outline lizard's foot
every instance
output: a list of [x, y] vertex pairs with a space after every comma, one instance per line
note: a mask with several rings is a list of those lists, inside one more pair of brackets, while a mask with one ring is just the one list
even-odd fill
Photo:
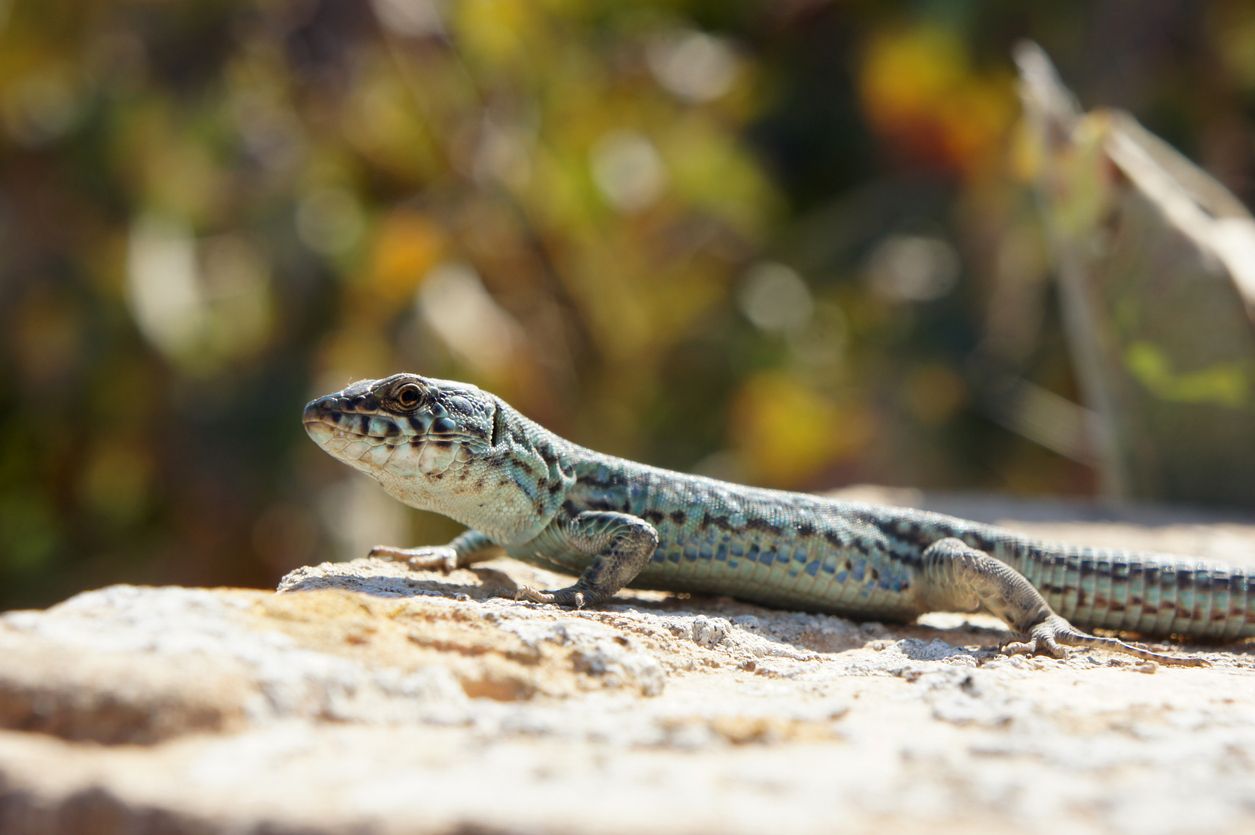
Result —
[[456, 550], [450, 546], [427, 546], [412, 548], [399, 548], [387, 546], [376, 546], [370, 550], [368, 556], [381, 558], [405, 563], [410, 569], [424, 571], [439, 571], [445, 575], [458, 567], [458, 558]]
[[585, 593], [574, 586], [551, 591], [540, 591], [524, 585], [519, 587], [515, 593], [514, 599], [538, 603], [555, 605], [579, 609], [584, 607], [586, 603]]
[[1094, 636], [1077, 629], [1062, 617], [1053, 614], [1030, 629], [1026, 641], [1008, 643], [1001, 650], [1007, 654], [1043, 654], [1062, 659], [1067, 654], [1064, 645], [1097, 648], [1121, 653], [1167, 665], [1184, 666], [1209, 666], [1208, 661], [1194, 656], [1175, 656], [1156, 652], [1112, 638]]

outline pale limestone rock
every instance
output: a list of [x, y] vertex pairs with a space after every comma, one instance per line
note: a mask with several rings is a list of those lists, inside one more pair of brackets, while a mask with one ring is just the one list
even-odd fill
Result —
[[[992, 620], [939, 614], [916, 626], [860, 624], [837, 618], [769, 610], [725, 600], [629, 592], [598, 611], [561, 611], [507, 599], [515, 581], [547, 586], [559, 578], [505, 559], [471, 573], [413, 574], [393, 562], [363, 560], [304, 568], [283, 579], [279, 594], [252, 590], [113, 587], [81, 594], [47, 611], [0, 614], [0, 741], [0, 833], [180, 833], [672, 832], [1099, 831], [1155, 833], [1241, 831], [1255, 826], [1255, 647], [1204, 647], [1211, 669], [1155, 668], [1127, 658], [1077, 651], [1065, 662], [998, 655], [1005, 632]], [[1111, 522], [1050, 526], [1048, 505], [1033, 532], [1145, 546], [1177, 541], [1232, 558], [1253, 552], [1255, 525], [1202, 519], [1141, 529]]]

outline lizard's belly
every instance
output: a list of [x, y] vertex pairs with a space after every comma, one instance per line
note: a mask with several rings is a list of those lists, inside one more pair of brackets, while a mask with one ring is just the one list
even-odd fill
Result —
[[909, 569], [875, 553], [852, 553], [811, 543], [793, 542], [772, 546], [730, 541], [672, 543], [663, 541], [651, 561], [632, 584], [637, 587], [722, 595], [774, 607], [889, 620], [911, 620], [922, 611], [913, 593]]
[[[907, 566], [875, 551], [863, 553], [834, 548], [816, 539], [769, 544], [727, 535], [691, 536], [662, 530], [659, 545], [649, 562], [628, 587], [727, 596], [768, 606], [884, 620], [911, 620], [922, 611], [912, 587], [912, 573]], [[525, 551], [511, 552], [512, 556], [553, 571], [578, 576], [591, 564], [591, 557], [551, 543], [534, 543]]]

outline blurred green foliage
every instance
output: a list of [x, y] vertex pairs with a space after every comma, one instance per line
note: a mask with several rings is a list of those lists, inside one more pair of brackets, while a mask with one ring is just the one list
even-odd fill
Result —
[[374, 541], [433, 541], [449, 535], [448, 523], [403, 511], [304, 439], [298, 416], [306, 399], [358, 379], [405, 369], [482, 384], [565, 436], [613, 453], [745, 481], [806, 490], [855, 480], [1024, 492], [1088, 492], [1094, 483], [1083, 449], [1026, 438], [1004, 404], [1015, 385], [1073, 398], [1072, 376], [1056, 320], [1044, 247], [1025, 177], [1009, 48], [1021, 36], [1040, 41], [1087, 103], [1126, 107], [1252, 202], [1255, 16], [1249, 3], [1133, 2], [990, 4], [959, 2], [595, 2], [591, 0], [205, 0], [201, 2], [0, 0], [0, 607], [45, 603], [78, 589], [113, 581], [267, 584], [298, 564], [355, 554]]

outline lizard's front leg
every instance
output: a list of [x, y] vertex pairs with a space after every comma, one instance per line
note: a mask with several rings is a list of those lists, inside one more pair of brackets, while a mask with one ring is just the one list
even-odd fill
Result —
[[411, 568], [417, 570], [437, 570], [444, 573], [503, 555], [505, 550], [479, 531], [469, 529], [444, 546], [423, 546], [412, 548], [400, 548], [388, 546], [375, 546], [368, 555], [405, 563]]
[[607, 511], [587, 511], [570, 518], [556, 518], [538, 539], [550, 539], [547, 545], [570, 549], [592, 558], [592, 562], [573, 585], [559, 590], [539, 591], [523, 585], [516, 594], [516, 599], [576, 607], [595, 604], [611, 596], [633, 580], [650, 560], [658, 544], [658, 535], [654, 527], [640, 518], [629, 514]]
[[948, 538], [932, 544], [922, 555], [923, 587], [921, 598], [930, 610], [972, 611], [981, 606], [1005, 622], [1026, 640], [1008, 643], [1002, 651], [1013, 654], [1047, 654], [1057, 658], [1065, 656], [1062, 644], [1105, 649], [1171, 665], [1200, 666], [1207, 663], [1198, 658], [1160, 654], [1113, 638], [1094, 636], [1079, 629], [1054, 611], [1038, 590], [1017, 570], [986, 553], [971, 547], [957, 538]]

